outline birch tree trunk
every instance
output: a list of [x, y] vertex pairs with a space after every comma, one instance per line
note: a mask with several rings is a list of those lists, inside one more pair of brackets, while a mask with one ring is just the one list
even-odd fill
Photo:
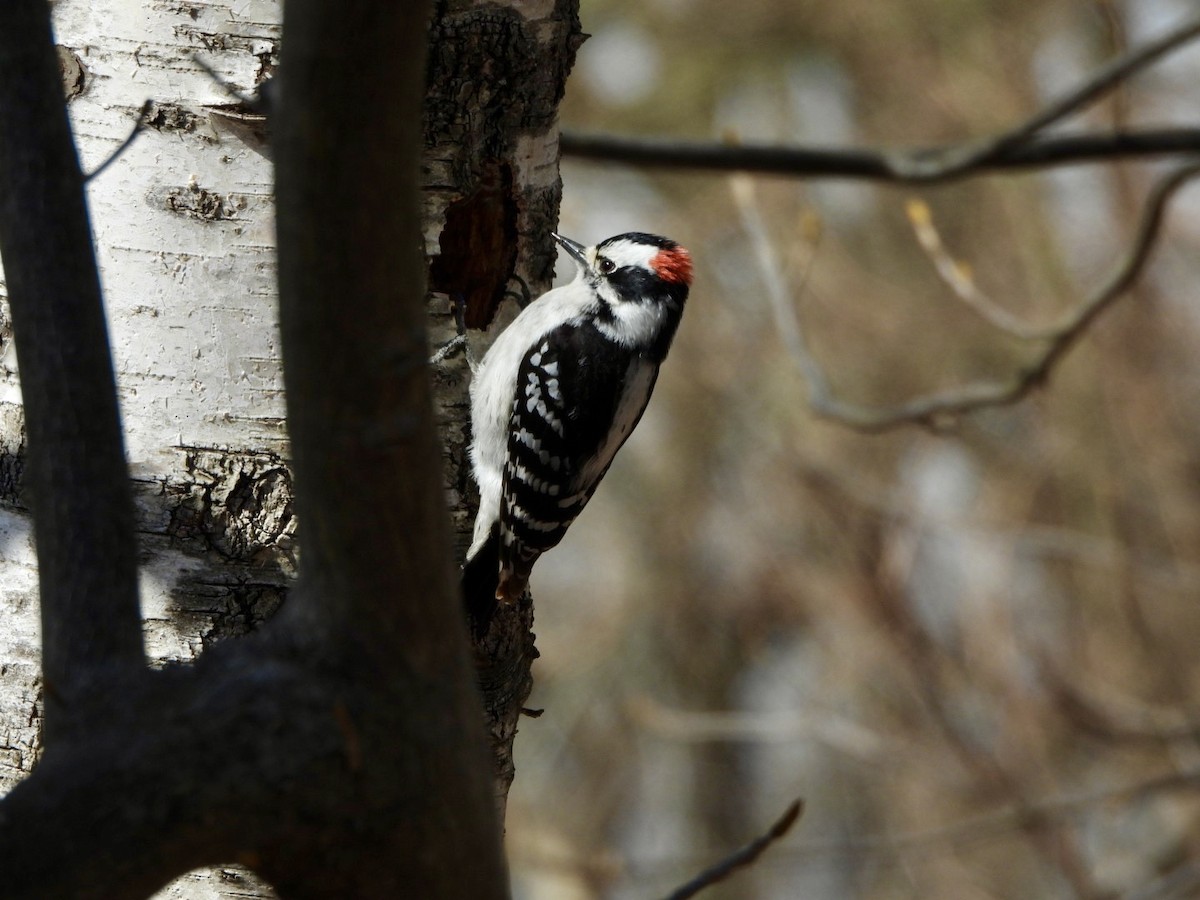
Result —
[[[440, 4], [431, 31], [429, 79], [425, 108], [426, 143], [425, 198], [426, 255], [430, 258], [431, 338], [436, 347], [452, 339], [457, 329], [453, 309], [458, 306], [475, 355], [482, 356], [485, 339], [479, 332], [497, 333], [519, 308], [513, 301], [501, 302], [509, 290], [536, 296], [550, 287], [556, 253], [550, 234], [557, 222], [560, 190], [557, 111], [576, 50], [583, 40], [577, 13], [579, 0], [493, 3], [457, 0]], [[513, 775], [512, 746], [522, 709], [532, 687], [531, 666], [537, 655], [532, 634], [533, 610], [527, 596], [522, 603], [500, 609], [484, 635], [476, 635], [475, 655], [494, 755], [497, 803], [502, 815]], [[447, 479], [460, 560], [469, 544], [477, 497], [467, 464], [469, 364], [465, 354], [444, 360], [435, 370], [435, 400], [440, 412]]]
[[[129, 134], [145, 101], [151, 101], [143, 134], [88, 187], [118, 379], [129, 461], [134, 476], [147, 652], [161, 662], [192, 659], [213, 642], [252, 630], [284, 604], [297, 556], [278, 335], [271, 163], [265, 154], [263, 123], [218, 85], [196, 58], [248, 95], [272, 75], [280, 57], [278, 0], [58, 0], [54, 5], [56, 37], [75, 135], [85, 170], [99, 166]], [[559, 199], [556, 109], [580, 37], [575, 0], [439, 3], [430, 26], [429, 92], [425, 112], [424, 233], [430, 267], [430, 335], [436, 345], [455, 335], [454, 302], [465, 303], [467, 324], [477, 332], [492, 323], [505, 290], [524, 283], [535, 295], [548, 285], [555, 257], [549, 240]], [[0, 315], [0, 708], [0, 794], [27, 775], [39, 757], [44, 700], [40, 674], [36, 568], [27, 499], [22, 490], [25, 439], [11, 324], [6, 303]], [[529, 607], [496, 620], [476, 650], [495, 756], [497, 795], [501, 808], [512, 778], [511, 747], [534, 656]], [[475, 498], [465, 465], [468, 368], [464, 355], [442, 361], [435, 372], [448, 494], [462, 552]], [[194, 873], [162, 891], [168, 897], [271, 896], [247, 871], [232, 867]]]
[[[62, 0], [54, 5], [56, 37], [77, 145], [85, 171], [98, 167], [131, 132], [144, 101], [152, 101], [145, 131], [117, 161], [90, 183], [88, 194], [105, 295], [137, 509], [142, 564], [141, 591], [147, 652], [161, 661], [192, 658], [213, 640], [248, 631], [278, 608], [286, 592], [294, 527], [278, 346], [271, 165], [262, 154], [223, 128], [220, 116], [236, 103], [193, 59], [193, 53], [248, 93], [275, 69], [281, 9], [275, 0], [166, 4], [136, 0]], [[0, 549], [5, 585], [0, 606], [0, 713], [4, 735], [0, 790], [11, 788], [37, 762], [43, 706], [38, 651], [37, 579], [27, 501], [20, 488], [25, 436], [8, 310], [0, 320], [0, 440], [5, 474], [0, 523], [5, 539]], [[246, 874], [231, 870], [228, 875], [203, 877], [217, 894], [247, 890]]]

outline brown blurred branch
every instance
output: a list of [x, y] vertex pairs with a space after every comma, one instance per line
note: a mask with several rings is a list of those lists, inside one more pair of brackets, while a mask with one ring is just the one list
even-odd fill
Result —
[[684, 900], [695, 896], [703, 890], [726, 879], [739, 870], [753, 864], [769, 846], [781, 839], [792, 827], [802, 814], [804, 805], [802, 800], [796, 799], [783, 814], [766, 832], [714, 866], [706, 870], [668, 895], [667, 900]]
[[799, 476], [815, 489], [834, 493], [840, 500], [869, 515], [875, 520], [901, 521], [919, 528], [951, 531], [1002, 542], [1015, 553], [1037, 559], [1068, 562], [1080, 566], [1107, 570], [1119, 566], [1130, 567], [1138, 578], [1146, 582], [1148, 590], [1195, 592], [1200, 584], [1200, 566], [1178, 558], [1140, 553], [1132, 560], [1119, 541], [1067, 527], [1042, 524], [1011, 524], [990, 517], [936, 514], [919, 507], [859, 473], [849, 476], [809, 460], [799, 462]]
[[625, 711], [637, 726], [661, 738], [686, 742], [779, 742], [801, 740], [816, 740], [854, 757], [870, 760], [893, 758], [900, 753], [916, 758], [916, 753], [908, 748], [898, 749], [906, 740], [901, 736], [879, 732], [832, 710], [820, 709], [783, 714], [765, 714], [715, 710], [692, 711], [670, 707], [647, 695], [635, 695], [625, 703]]
[[1200, 153], [1200, 128], [1166, 128], [1039, 137], [1040, 132], [1098, 101], [1137, 72], [1200, 35], [1200, 19], [1172, 31], [1157, 40], [1115, 58], [1072, 91], [1009, 130], [990, 137], [940, 147], [911, 150], [886, 150], [855, 148], [788, 147], [672, 141], [564, 133], [559, 144], [565, 156], [638, 165], [821, 178], [848, 178], [912, 184], [939, 183], [990, 172], [1026, 170], [1061, 165], [1105, 162], [1123, 158]]
[[1044, 340], [1054, 338], [1059, 326], [1042, 326], [1026, 323], [992, 300], [975, 284], [968, 265], [955, 258], [945, 246], [935, 225], [928, 205], [919, 199], [910, 199], [906, 205], [906, 212], [921, 247], [932, 262], [939, 277], [963, 303], [977, 315], [996, 329], [1022, 340]]
[[1200, 770], [1166, 773], [1126, 784], [1078, 794], [1057, 796], [968, 818], [946, 825], [898, 835], [859, 839], [849, 843], [803, 846], [792, 852], [814, 853], [889, 854], [929, 848], [949, 849], [954, 845], [973, 841], [1070, 817], [1091, 807], [1122, 801], [1146, 800], [1161, 794], [1181, 790], [1194, 790], [1200, 782]]
[[763, 223], [752, 201], [746, 178], [735, 179], [734, 194], [745, 229], [759, 253], [760, 266], [777, 320], [782, 324], [784, 340], [809, 386], [809, 404], [815, 413], [864, 432], [878, 432], [909, 423], [936, 427], [964, 413], [1015, 403], [1043, 384], [1063, 357], [1094, 322], [1108, 308], [1136, 281], [1156, 244], [1169, 201], [1182, 186], [1200, 174], [1200, 163], [1192, 163], [1161, 178], [1148, 198], [1131, 247], [1102, 287], [1049, 331], [1047, 342], [1042, 352], [1006, 381], [975, 382], [921, 396], [896, 406], [874, 408], [841, 401], [833, 395], [827, 378], [808, 348]]
[[1105, 694], [1072, 682], [1050, 659], [1042, 658], [1039, 668], [1041, 678], [1061, 713], [1082, 732], [1104, 740], [1161, 743], [1186, 742], [1193, 745], [1200, 737], [1200, 721], [1190, 717], [1180, 709], [1151, 706], [1115, 696], [1111, 690]]

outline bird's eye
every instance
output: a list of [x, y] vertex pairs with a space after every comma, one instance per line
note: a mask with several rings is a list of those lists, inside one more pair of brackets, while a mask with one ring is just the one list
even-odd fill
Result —
[[597, 262], [597, 269], [601, 275], [606, 275], [611, 274], [616, 268], [615, 263], [609, 259], [605, 258], [600, 258]]

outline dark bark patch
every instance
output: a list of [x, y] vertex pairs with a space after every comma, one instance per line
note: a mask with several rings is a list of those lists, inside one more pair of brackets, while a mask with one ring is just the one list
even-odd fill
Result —
[[161, 489], [167, 504], [166, 534], [176, 545], [185, 548], [190, 545], [202, 552], [214, 551], [227, 560], [268, 568], [290, 567], [291, 546], [296, 524], [293, 509], [293, 490], [291, 473], [281, 458], [270, 452], [233, 452], [194, 447], [184, 448], [186, 479], [165, 484]]
[[206, 221], [221, 221], [235, 219], [241, 210], [246, 208], [248, 201], [245, 195], [230, 192], [225, 194], [200, 187], [194, 180], [185, 186], [168, 188], [160, 200], [167, 210], [185, 217]]
[[286, 597], [286, 586], [264, 582], [223, 576], [214, 580], [192, 579], [182, 582], [172, 590], [172, 597], [182, 615], [199, 619], [201, 644], [205, 646], [229, 638], [251, 633], [278, 612]]
[[430, 290], [450, 295], [452, 302], [463, 304], [463, 322], [468, 329], [486, 329], [491, 322], [513, 276], [517, 259], [517, 206], [514, 194], [512, 167], [506, 161], [487, 159], [480, 162], [480, 175], [475, 190], [448, 206], [445, 216], [445, 224], [439, 239], [439, 255], [432, 259], [429, 270]]
[[[179, 133], [192, 134], [207, 125], [207, 117], [177, 103], [161, 102], [154, 102], [145, 120], [145, 126], [161, 133]], [[211, 143], [215, 141], [215, 137], [201, 130], [197, 136]]]
[[69, 48], [57, 44], [55, 48], [59, 68], [63, 83], [64, 95], [69, 102], [82, 94], [86, 86], [87, 77], [87, 71], [80, 57]]

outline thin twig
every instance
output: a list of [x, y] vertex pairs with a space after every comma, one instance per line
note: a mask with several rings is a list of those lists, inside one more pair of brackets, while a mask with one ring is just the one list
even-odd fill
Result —
[[949, 181], [987, 172], [1036, 169], [1057, 165], [1093, 163], [1123, 158], [1200, 153], [1200, 128], [1165, 128], [1041, 137], [1042, 130], [1097, 101], [1135, 73], [1200, 35], [1200, 20], [1196, 20], [1109, 62], [1071, 92], [1009, 130], [987, 138], [938, 147], [909, 150], [876, 150], [857, 148], [786, 147], [638, 139], [564, 133], [559, 141], [563, 155], [637, 165], [778, 174], [816, 178], [849, 178], [913, 184], [929, 184]]
[[84, 175], [84, 182], [87, 183], [101, 175], [106, 169], [128, 150], [140, 135], [147, 121], [150, 112], [155, 104], [152, 100], [147, 99], [140, 109], [131, 131], [118, 147], [98, 166], [91, 172]]
[[993, 301], [976, 285], [967, 265], [952, 256], [944, 245], [932, 218], [932, 214], [927, 204], [917, 199], [910, 199], [906, 205], [906, 213], [920, 245], [932, 262], [939, 277], [966, 306], [998, 330], [1023, 340], [1042, 340], [1054, 338], [1056, 327], [1030, 325]]
[[804, 805], [800, 798], [791, 803], [781, 817], [763, 834], [714, 866], [707, 869], [688, 882], [671, 893], [665, 900], [684, 900], [695, 896], [706, 888], [724, 880], [737, 871], [753, 864], [767, 848], [784, 836], [801, 816]]
[[[760, 212], [754, 180], [745, 175], [733, 175], [729, 181], [734, 201], [750, 246], [756, 257], [779, 335], [813, 391], [828, 392], [828, 386], [822, 369], [809, 351], [801, 324], [792, 305], [791, 295], [766, 224]], [[807, 280], [816, 253], [810, 253], [805, 264], [802, 282]]]

